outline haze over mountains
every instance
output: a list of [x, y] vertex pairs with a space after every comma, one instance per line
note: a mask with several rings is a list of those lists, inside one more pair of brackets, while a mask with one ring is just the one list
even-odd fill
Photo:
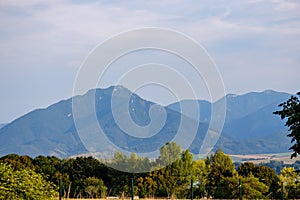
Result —
[[[214, 149], [222, 148], [225, 153], [236, 154], [275, 153], [287, 152], [291, 144], [289, 139], [286, 135], [288, 131], [280, 117], [271, 114], [278, 109], [278, 104], [287, 100], [291, 95], [289, 94], [268, 90], [260, 93], [254, 92], [243, 95], [236, 95], [230, 94], [225, 97], [227, 102], [226, 117], [223, 131]], [[120, 91], [118, 98], [124, 98], [124, 95], [130, 94], [129, 109], [130, 115], [135, 123], [141, 126], [145, 126], [150, 123], [149, 110], [154, 103], [145, 100], [121, 86], [109, 87], [111, 88], [91, 90], [84, 95], [75, 97], [75, 100], [84, 101], [90, 95], [95, 95], [95, 102], [96, 116], [108, 139], [112, 141], [120, 147], [127, 150], [138, 152], [149, 152], [163, 145], [168, 141], [172, 140], [176, 134], [182, 117], [188, 122], [182, 130], [184, 135], [189, 136], [190, 130], [197, 122], [199, 126], [195, 139], [189, 148], [193, 153], [198, 153], [209, 124], [211, 116], [211, 106], [218, 106], [219, 101], [212, 104], [210, 102], [199, 100], [200, 118], [200, 122], [198, 122], [190, 116], [181, 115], [179, 103], [175, 103], [165, 107], [166, 115], [166, 121], [159, 133], [148, 138], [138, 138], [127, 134], [119, 128], [113, 116], [111, 105], [112, 92], [116, 89]], [[17, 119], [1, 128], [0, 125], [0, 156], [11, 153], [26, 154], [34, 157], [41, 154], [46, 155], [53, 155], [61, 157], [65, 157], [88, 152], [79, 137], [73, 118], [72, 107], [72, 99], [67, 99], [54, 104], [44, 109], [37, 109]], [[94, 127], [95, 125], [90, 116], [85, 116], [82, 120], [85, 129], [90, 136], [97, 133]], [[187, 100], [180, 103], [188, 106], [195, 100]], [[98, 148], [95, 144], [94, 151], [101, 151], [104, 147]], [[157, 110], [151, 110], [154, 117]], [[147, 134], [151, 135], [151, 129], [149, 129]], [[93, 143], [93, 137], [90, 138], [90, 142]], [[121, 117], [125, 113], [119, 113]], [[159, 105], [156, 109], [160, 109]]]

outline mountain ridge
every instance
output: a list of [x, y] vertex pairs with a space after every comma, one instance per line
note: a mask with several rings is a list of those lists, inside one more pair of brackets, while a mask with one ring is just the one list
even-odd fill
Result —
[[0, 125], [0, 129], [8, 124], [9, 123], [3, 123], [1, 124]]
[[[143, 99], [122, 86], [112, 86], [104, 89], [94, 89], [89, 91], [82, 95], [75, 96], [74, 99], [83, 99], [95, 92], [95, 102], [97, 119], [107, 132], [110, 140], [118, 143], [118, 146], [133, 151], [146, 151], [152, 150], [164, 144], [165, 141], [172, 139], [180, 122], [180, 117], [184, 117], [179, 109], [178, 103], [183, 103], [188, 104], [194, 101], [200, 102], [200, 121], [198, 122], [199, 127], [194, 142], [190, 145], [190, 149], [194, 154], [198, 151], [211, 118], [211, 106], [218, 106], [218, 102], [225, 98], [227, 102], [226, 118], [223, 131], [215, 148], [221, 148], [227, 153], [235, 154], [254, 153], [274, 153], [287, 152], [290, 145], [289, 139], [286, 136], [287, 130], [282, 120], [271, 113], [277, 109], [278, 104], [288, 99], [291, 94], [269, 90], [261, 92], [252, 92], [242, 95], [235, 95], [229, 94], [217, 101], [213, 103], [203, 100], [185, 100], [165, 106], [167, 113], [167, 119], [166, 123], [158, 136], [151, 137], [148, 143], [143, 140], [126, 135], [118, 126], [114, 120], [111, 109], [111, 96], [115, 90], [120, 90], [123, 96], [118, 96], [119, 99], [129, 94], [131, 95], [129, 107], [130, 111], [130, 115], [136, 124], [144, 126], [150, 123], [149, 112], [150, 107], [157, 104]], [[72, 110], [72, 97], [58, 102], [42, 109], [37, 109], [24, 115], [8, 124], [0, 129], [0, 155], [5, 155], [10, 153], [27, 154], [31, 156], [35, 156], [40, 154], [47, 155], [54, 155], [60, 157], [66, 157], [87, 152], [76, 129], [74, 122]], [[86, 129], [90, 130], [90, 134], [96, 134], [93, 129], [94, 125], [90, 123], [88, 116], [87, 118]], [[194, 124], [195, 120], [186, 115], [185, 117], [189, 124]], [[183, 131], [188, 135], [189, 127], [185, 127]]]

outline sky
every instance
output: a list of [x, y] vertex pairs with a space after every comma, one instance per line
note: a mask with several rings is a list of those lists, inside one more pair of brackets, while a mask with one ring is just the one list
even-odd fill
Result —
[[[243, 94], [252, 91], [263, 91], [269, 89], [295, 94], [300, 88], [300, 1], [276, 0], [261, 0], [229, 1], [215, 0], [199, 1], [179, 0], [141, 1], [137, 0], [127, 1], [110, 0], [105, 1], [51, 0], [40, 1], [36, 0], [26, 0], [22, 1], [14, 0], [8, 1], [0, 0], [0, 90], [1, 94], [0, 109], [0, 123], [7, 123], [37, 108], [44, 108], [54, 103], [71, 97], [78, 70], [91, 51], [98, 45], [115, 35], [134, 29], [149, 27], [155, 27], [171, 29], [184, 34], [192, 38], [206, 50], [217, 66], [222, 77], [226, 93]], [[164, 104], [171, 103], [172, 99], [164, 98], [159, 99], [141, 89], [140, 96]], [[207, 99], [205, 95], [199, 98]], [[144, 55], [139, 55], [140, 60]]]

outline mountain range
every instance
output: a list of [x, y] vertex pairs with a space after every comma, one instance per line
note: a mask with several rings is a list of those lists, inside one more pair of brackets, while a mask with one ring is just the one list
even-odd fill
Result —
[[7, 125], [5, 122], [4, 124], [0, 124], [0, 129], [6, 125]]
[[[96, 127], [100, 126], [105, 133], [107, 139], [123, 149], [141, 153], [150, 152], [170, 141], [176, 136], [181, 120], [186, 120], [180, 131], [184, 137], [179, 140], [188, 140], [192, 131], [191, 127], [198, 126], [195, 137], [189, 148], [191, 152], [197, 154], [208, 129], [211, 118], [212, 107], [217, 106], [226, 99], [226, 116], [224, 126], [220, 137], [213, 150], [220, 148], [226, 153], [233, 154], [278, 153], [287, 152], [291, 145], [290, 140], [287, 136], [287, 129], [279, 116], [275, 116], [273, 112], [279, 109], [278, 104], [287, 100], [291, 94], [267, 90], [263, 92], [253, 92], [242, 95], [229, 94], [218, 101], [212, 103], [202, 100], [184, 100], [164, 107], [143, 99], [122, 86], [112, 86], [105, 89], [93, 89], [82, 95], [75, 96], [73, 100], [81, 103], [83, 111], [90, 106], [83, 104], [91, 95], [94, 99], [95, 109], [95, 116], [88, 113], [80, 118], [80, 126], [74, 123], [74, 114], [72, 108], [72, 98], [58, 102], [46, 108], [35, 110], [5, 125], [0, 127], [0, 156], [12, 153], [25, 154], [34, 157], [38, 155], [54, 155], [60, 157], [66, 157], [86, 153], [87, 149], [84, 144], [88, 143], [95, 152], [104, 151], [110, 151], [97, 143], [95, 139], [98, 132]], [[161, 119], [161, 109], [165, 109], [165, 122], [157, 134], [151, 135], [154, 129], [149, 128], [144, 131], [146, 137], [138, 137], [128, 134], [119, 126], [112, 109], [112, 96], [117, 91], [116, 99], [125, 99], [129, 96], [128, 111], [133, 122], [140, 126], [148, 126], [154, 118]], [[199, 106], [200, 120], [191, 115], [182, 114], [180, 108], [183, 104], [187, 108], [191, 107], [197, 101]], [[127, 114], [121, 110], [117, 114], [121, 119]], [[86, 138], [82, 138], [81, 132], [86, 132]], [[97, 119], [97, 123], [93, 120], [93, 116]]]

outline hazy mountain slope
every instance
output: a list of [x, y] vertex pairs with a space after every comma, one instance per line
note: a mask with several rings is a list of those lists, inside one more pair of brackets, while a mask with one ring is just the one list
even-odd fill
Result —
[[240, 118], [233, 119], [229, 122], [225, 123], [223, 131], [240, 140], [243, 139], [258, 138], [263, 136], [267, 136], [273, 133], [278, 132], [287, 131], [287, 129], [284, 125], [284, 121], [283, 121], [277, 116], [272, 114], [277, 108], [278, 103], [273, 103], [262, 108]]
[[247, 139], [239, 139], [231, 136], [230, 134], [226, 133], [222, 133], [222, 134], [219, 140], [214, 149], [215, 150], [219, 149], [220, 148], [225, 152], [229, 154], [261, 154], [276, 153], [280, 153], [287, 152], [289, 148], [291, 145], [290, 140], [291, 139], [287, 137], [287, 132], [281, 131], [283, 132], [276, 132], [272, 133], [269, 135], [264, 135], [260, 137], [255, 137]]
[[2, 123], [4, 124], [0, 124], [0, 129], [6, 125], [8, 124], [6, 123]]
[[[131, 95], [129, 102], [129, 113], [132, 120], [139, 126], [147, 126], [151, 121], [149, 114], [150, 108], [155, 104], [145, 100], [123, 87], [117, 86], [104, 89], [98, 89], [89, 91], [85, 94], [74, 98], [75, 101], [79, 101], [83, 103], [82, 109], [85, 110], [85, 102], [91, 94], [95, 99], [96, 117], [98, 121], [92, 121], [93, 116], [89, 114], [80, 119], [81, 127], [85, 132], [88, 139], [88, 143], [95, 146], [94, 150], [103, 150], [94, 139], [98, 133], [95, 127], [99, 125], [103, 128], [107, 138], [121, 148], [132, 151], [141, 152], [148, 152], [156, 149], [168, 141], [172, 140], [177, 133], [181, 119], [185, 119], [187, 123], [182, 127], [181, 133], [184, 136], [178, 139], [184, 143], [192, 139], [190, 150], [194, 153], [198, 153], [207, 130], [211, 115], [211, 104], [206, 101], [198, 101], [200, 105], [200, 123], [188, 115], [181, 115], [179, 102], [165, 107], [167, 119], [161, 130], [156, 134], [150, 137], [142, 138], [135, 137], [126, 133], [119, 127], [114, 119], [111, 107], [111, 99], [114, 92], [118, 91], [117, 99], [125, 98], [127, 95]], [[226, 119], [223, 132], [215, 148], [221, 148], [227, 153], [236, 154], [286, 152], [290, 146], [289, 138], [286, 137], [286, 129], [283, 122], [279, 117], [272, 114], [277, 108], [278, 104], [288, 99], [291, 95], [268, 90], [264, 92], [258, 93], [254, 92], [243, 95], [228, 95], [225, 97], [227, 101]], [[68, 99], [52, 105], [44, 109], [39, 109], [29, 113], [19, 118], [0, 129], [0, 155], [5, 155], [11, 153], [26, 154], [32, 156], [43, 154], [64, 157], [87, 152], [81, 141], [74, 123], [72, 109], [72, 99]], [[152, 113], [155, 118], [160, 117], [158, 111], [164, 107], [156, 106]], [[195, 138], [191, 138], [191, 127], [199, 125]], [[191, 100], [180, 102], [189, 108], [192, 113], [193, 109], [189, 105], [194, 102]], [[125, 116], [125, 111], [121, 111], [116, 114], [119, 116]], [[153, 130], [149, 129], [144, 134], [151, 134]], [[222, 99], [213, 104], [217, 107]]]
[[[284, 125], [284, 122], [277, 116], [272, 114], [274, 111], [279, 109], [278, 104], [287, 100], [292, 95], [285, 93], [269, 90], [262, 92], [253, 92], [242, 95], [234, 95], [232, 94], [226, 95], [226, 118], [223, 130], [220, 138], [214, 150], [221, 148], [226, 152], [232, 154], [266, 153], [282, 152], [286, 152], [290, 146], [290, 140], [287, 136], [287, 129]], [[209, 102], [203, 101], [198, 101], [200, 106], [199, 110], [200, 114], [200, 120], [203, 121], [208, 122], [211, 116], [211, 106]], [[180, 111], [179, 103], [187, 104], [192, 101], [184, 101], [169, 105], [169, 108], [178, 111]], [[213, 106], [217, 106], [220, 101], [216, 101]]]
[[[26, 154], [32, 156], [43, 154], [46, 155], [55, 155], [60, 157], [64, 157], [76, 154], [85, 153], [86, 150], [81, 141], [73, 120], [72, 105], [72, 100], [69, 99], [52, 105], [44, 109], [39, 109], [29, 113], [17, 119], [0, 130], [0, 156], [11, 153]], [[119, 128], [114, 119], [111, 108], [111, 97], [114, 90], [120, 90], [121, 92], [117, 98], [122, 99], [125, 94], [132, 94], [129, 105], [130, 115], [137, 125], [144, 126], [150, 123], [149, 110], [154, 103], [142, 99], [125, 88], [117, 86], [103, 89], [92, 90], [81, 96], [76, 96], [75, 100], [84, 102], [90, 95], [95, 95], [96, 114], [101, 126], [109, 139], [114, 143], [120, 147], [131, 151], [144, 152], [152, 151], [157, 149], [173, 138], [177, 133], [178, 128], [180, 124], [181, 114], [170, 109], [166, 109], [167, 116], [167, 120], [163, 127], [158, 134], [146, 139], [134, 137], [127, 134]], [[94, 127], [99, 125], [91, 120], [93, 116], [87, 115], [81, 119], [82, 126], [86, 131], [86, 136], [90, 138], [89, 144], [93, 145], [94, 136], [99, 134]], [[197, 134], [198, 142], [192, 145], [195, 153], [204, 136], [207, 125], [201, 124]], [[199, 123], [184, 116], [182, 116], [188, 120], [184, 127], [182, 127], [182, 135], [186, 136], [190, 134], [190, 127]], [[187, 140], [189, 137], [182, 137], [181, 141]], [[125, 113], [118, 113], [119, 116]], [[98, 150], [96, 145], [94, 150]]]
[[278, 109], [277, 105], [282, 102], [287, 100], [291, 95], [287, 93], [278, 92], [270, 90], [267, 90], [263, 92], [252, 92], [242, 95], [231, 95], [233, 94], [226, 95], [227, 111], [226, 118], [226, 122], [227, 122], [231, 120], [241, 118], [264, 108], [267, 106], [272, 105], [274, 106], [274, 109]]
[[[183, 135], [185, 137], [181, 137], [177, 140], [184, 143], [190, 139], [186, 136], [190, 135], [191, 127], [199, 126], [197, 133], [198, 142], [191, 145], [191, 150], [195, 153], [199, 151], [198, 147], [203, 139], [207, 129], [207, 124], [203, 123], [200, 124], [196, 121], [185, 116], [182, 116], [187, 123], [183, 124], [178, 135], [179, 125], [180, 127], [181, 114], [165, 107], [166, 113], [166, 120], [161, 130], [155, 130], [148, 129], [148, 132], [142, 133], [145, 135], [152, 135], [154, 130], [154, 135], [149, 137], [135, 137], [128, 134], [119, 127], [112, 112], [111, 103], [111, 99], [112, 93], [118, 91], [117, 97], [121, 103], [125, 102], [122, 99], [128, 95], [131, 96], [129, 102], [129, 111], [131, 119], [139, 126], [147, 126], [151, 121], [149, 114], [151, 106], [155, 105], [154, 103], [144, 100], [137, 95], [132, 93], [124, 87], [116, 86], [118, 87], [106, 89], [104, 96], [102, 90], [97, 90], [95, 94], [96, 113], [99, 124], [105, 133], [107, 138], [119, 147], [123, 149], [141, 153], [150, 152], [157, 150], [167, 142], [172, 140], [175, 136]], [[89, 119], [89, 115], [82, 119], [82, 120], [86, 121], [84, 128], [86, 132], [89, 132], [89, 138], [85, 139], [86, 143], [94, 145], [92, 149], [96, 151], [103, 151], [103, 147], [92, 139], [97, 137], [97, 129]], [[159, 111], [152, 110], [153, 116], [155, 118], [159, 118], [159, 113], [155, 113]], [[126, 115], [127, 109], [125, 113], [121, 112], [116, 113], [121, 117]], [[159, 107], [164, 108], [157, 105], [159, 110]], [[86, 97], [84, 96], [80, 98], [84, 98]], [[84, 101], [83, 99], [79, 101]]]
[[70, 154], [70, 152], [84, 152], [84, 148], [81, 144], [75, 131], [74, 126], [71, 109], [71, 100], [65, 100], [52, 105], [45, 109], [39, 109], [29, 113], [19, 118], [1, 129], [0, 130], [0, 142], [1, 140], [0, 151], [1, 155], [12, 153], [35, 155], [43, 154], [52, 155], [66, 156]]

